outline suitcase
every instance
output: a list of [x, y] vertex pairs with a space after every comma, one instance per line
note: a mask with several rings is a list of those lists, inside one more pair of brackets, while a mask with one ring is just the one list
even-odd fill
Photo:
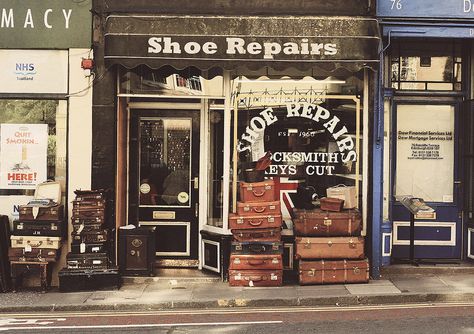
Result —
[[101, 199], [85, 199], [79, 200], [75, 199], [77, 200], [73, 200], [73, 208], [80, 209], [78, 208], [88, 207], [103, 208], [107, 205], [106, 204], [105, 200]]
[[114, 268], [92, 270], [88, 269], [80, 270], [63, 268], [58, 272], [59, 282], [59, 291], [62, 292], [85, 291], [109, 289], [118, 289], [121, 285], [121, 278], [119, 274], [118, 269]]
[[109, 234], [108, 230], [100, 230], [102, 231], [81, 232], [80, 234], [72, 233], [71, 233], [73, 241], [72, 242], [77, 244], [78, 243], [100, 243], [105, 242], [109, 240]]
[[8, 256], [10, 261], [28, 261], [51, 262], [56, 262], [60, 254], [60, 251], [56, 249], [33, 249], [29, 252], [27, 252], [22, 248], [9, 248], [8, 252]]
[[[23, 205], [19, 207], [19, 221], [59, 221], [64, 219], [64, 207], [61, 203], [57, 205], [50, 206], [44, 207], [37, 207], [29, 205]], [[34, 210], [39, 210], [36, 216]]]
[[239, 242], [251, 242], [249, 241], [258, 242], [279, 242], [281, 239], [281, 228], [257, 228], [255, 229], [237, 229], [231, 230], [233, 235], [234, 239]]
[[100, 253], [107, 252], [108, 248], [106, 243], [72, 243], [71, 246], [71, 253], [79, 254], [86, 253]]
[[300, 285], [319, 284], [344, 283], [367, 283], [369, 280], [369, 266], [368, 259], [363, 260], [352, 260], [330, 261], [323, 260], [319, 261], [299, 261], [299, 281]]
[[320, 206], [321, 210], [331, 211], [336, 212], [340, 212], [342, 209], [344, 204], [344, 200], [337, 198], [336, 198], [325, 197], [320, 199]]
[[53, 236], [60, 237], [64, 235], [63, 221], [13, 221], [13, 234], [21, 236]]
[[277, 215], [281, 215], [281, 206], [280, 201], [274, 201], [270, 202], [237, 202], [237, 215], [244, 216], [249, 215], [253, 216], [262, 214], [263, 215], [270, 215], [274, 216]]
[[282, 286], [282, 270], [229, 270], [229, 286], [244, 286], [267, 287], [275, 287]]
[[254, 215], [240, 216], [233, 214], [229, 214], [229, 228], [235, 230], [239, 229], [268, 228], [281, 228], [282, 222], [282, 215], [277, 215], [274, 216], [270, 215]]
[[109, 261], [107, 253], [86, 253], [84, 254], [68, 253], [66, 259], [66, 265], [68, 269], [107, 269], [109, 265]]
[[88, 200], [106, 200], [108, 191], [103, 189], [98, 189], [100, 190], [76, 190], [74, 191], [75, 195], [76, 195], [75, 200], [79, 201]]
[[274, 182], [273, 180], [264, 180], [266, 181], [252, 183], [240, 182], [240, 202], [272, 202], [277, 200]]
[[31, 249], [61, 249], [61, 237], [34, 236], [14, 236], [14, 235], [10, 237], [11, 243], [11, 248], [24, 248], [27, 252]]
[[282, 254], [270, 255], [243, 255], [231, 254], [230, 259], [230, 264], [229, 269], [234, 270], [283, 270], [282, 258]]
[[359, 237], [295, 237], [296, 251], [296, 259], [360, 259], [364, 258], [364, 237]]
[[73, 226], [72, 233], [77, 234], [79, 234], [89, 232], [97, 232], [103, 230], [104, 230], [104, 228], [102, 224], [85, 224], [81, 223], [79, 224], [75, 223], [71, 225]]
[[71, 223], [74, 224], [104, 224], [105, 218], [106, 217], [98, 217], [86, 218], [74, 217], [74, 215], [71, 219]]
[[296, 217], [293, 221], [295, 235], [300, 236], [359, 236], [361, 231], [362, 219], [358, 210], [347, 210], [340, 212], [331, 212], [316, 209], [312, 210], [300, 210], [296, 211]]
[[235, 255], [249, 255], [262, 254], [269, 255], [282, 254], [283, 250], [283, 246], [281, 242], [231, 242], [231, 253]]
[[99, 208], [91, 206], [86, 207], [72, 208], [72, 213], [73, 219], [85, 219], [87, 220], [94, 219], [98, 218], [102, 220], [105, 220], [105, 210], [103, 207]]

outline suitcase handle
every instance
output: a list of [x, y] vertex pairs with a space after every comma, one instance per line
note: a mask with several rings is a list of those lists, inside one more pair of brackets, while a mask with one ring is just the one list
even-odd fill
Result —
[[266, 249], [264, 245], [258, 246], [260, 245], [250, 245], [249, 248], [251, 251], [256, 252], [265, 252], [265, 248]]
[[263, 276], [248, 276], [244, 278], [248, 281], [252, 281], [257, 282], [265, 280], [265, 277]]
[[253, 195], [256, 197], [262, 197], [265, 193], [265, 189], [264, 189], [260, 192], [255, 191], [257, 190], [252, 190]]
[[263, 221], [261, 218], [259, 221], [255, 222], [251, 220], [249, 220], [249, 224], [253, 226], [260, 226], [263, 222]]
[[263, 206], [261, 207], [254, 207], [254, 212], [258, 213], [262, 213], [264, 212], [266, 208]]
[[262, 265], [266, 263], [266, 261], [264, 260], [249, 260], [248, 263], [250, 265], [256, 266], [257, 265]]
[[36, 248], [41, 246], [43, 243], [43, 241], [40, 241], [36, 244], [35, 244], [28, 242], [28, 243], [32, 248]]

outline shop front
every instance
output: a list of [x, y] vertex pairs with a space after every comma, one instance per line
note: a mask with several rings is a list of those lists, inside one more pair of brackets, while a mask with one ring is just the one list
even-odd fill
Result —
[[[280, 8], [247, 8], [259, 16], [215, 16], [215, 7], [197, 9], [190, 14], [179, 8], [165, 9], [166, 14], [151, 14], [154, 5], [142, 4], [132, 14], [118, 4], [108, 9], [103, 22], [104, 43], [96, 45], [111, 81], [116, 78], [115, 90], [105, 87], [95, 90], [93, 99], [116, 99], [113, 112], [116, 119], [116, 177], [114, 181], [116, 226], [134, 225], [154, 228], [156, 258], [150, 259], [158, 267], [180, 267], [206, 269], [226, 277], [232, 236], [229, 225], [229, 216], [235, 213], [242, 198], [238, 190], [248, 171], [268, 157], [267, 163], [262, 169], [263, 177], [275, 183], [284, 223], [282, 231], [286, 257], [285, 269], [293, 270], [293, 214], [295, 209], [308, 209], [333, 186], [347, 187], [354, 190], [354, 206], [362, 212], [364, 220], [362, 235], [366, 236], [369, 255], [371, 240], [370, 154], [374, 80], [378, 66], [379, 39], [377, 22], [368, 16], [368, 6], [357, 6], [358, 16], [327, 16], [323, 5], [314, 4], [314, 16], [275, 16], [292, 7], [287, 4]], [[140, 14], [148, 5], [150, 10], [145, 14]], [[349, 15], [346, 8], [340, 12]], [[103, 173], [97, 169], [96, 177]]]
[[390, 233], [386, 233], [384, 252], [388, 263], [408, 258], [410, 241], [409, 212], [402, 204], [402, 199], [410, 196], [423, 199], [432, 209], [415, 216], [414, 243], [414, 259], [441, 262], [457, 262], [471, 257], [472, 183], [472, 86], [471, 82], [472, 72], [471, 60], [473, 19], [471, 1], [433, 1], [428, 9], [423, 1], [379, 1], [377, 13], [381, 19], [385, 48], [382, 78], [383, 88], [380, 104], [385, 110], [385, 126], [384, 215], [386, 232], [392, 230], [392, 248], [390, 253]]

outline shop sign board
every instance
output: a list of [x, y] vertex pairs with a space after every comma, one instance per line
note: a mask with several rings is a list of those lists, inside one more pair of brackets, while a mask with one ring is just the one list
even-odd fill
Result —
[[0, 189], [35, 189], [39, 183], [46, 181], [47, 177], [47, 157], [48, 135], [48, 124], [1, 124], [0, 129]]
[[469, 19], [474, 19], [474, 0], [432, 0], [428, 1], [424, 0], [379, 0], [377, 3], [377, 14], [379, 17], [396, 18], [446, 18]]
[[4, 0], [0, 0], [0, 48], [5, 49], [28, 48], [32, 49], [39, 48], [43, 49], [52, 48], [58, 49], [79, 48], [89, 48], [91, 44], [92, 15], [90, 11], [92, 7], [92, 0], [84, 0], [80, 1], [70, 0], [24, 0], [18, 1]]
[[67, 94], [68, 90], [68, 52], [57, 50], [0, 50], [0, 62], [2, 65], [0, 69], [0, 76], [2, 79], [0, 82], [0, 93], [15, 93], [22, 94], [26, 93], [31, 94]]

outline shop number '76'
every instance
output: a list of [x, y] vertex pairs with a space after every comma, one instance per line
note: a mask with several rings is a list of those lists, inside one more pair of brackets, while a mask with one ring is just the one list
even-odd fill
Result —
[[395, 10], [401, 10], [403, 8], [402, 4], [402, 0], [391, 0], [392, 4], [391, 6], [391, 10], [397, 9]]

